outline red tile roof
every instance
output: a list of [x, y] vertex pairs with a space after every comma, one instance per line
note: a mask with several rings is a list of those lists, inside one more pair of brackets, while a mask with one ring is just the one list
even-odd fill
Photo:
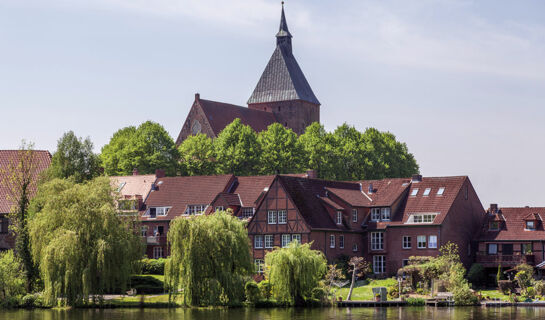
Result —
[[[33, 150], [33, 156], [36, 162], [37, 167], [35, 172], [36, 174], [35, 179], [38, 179], [38, 175], [48, 168], [51, 163], [51, 155], [49, 151], [39, 150]], [[17, 150], [0, 150], [0, 172], [5, 168], [16, 162], [20, 161], [21, 157], [23, 151]], [[0, 179], [0, 213], [10, 213], [13, 203], [9, 200], [9, 191], [5, 184], [1, 182], [3, 180], [1, 176]], [[35, 189], [31, 191], [31, 195], [34, 195]]]
[[222, 192], [217, 195], [217, 196], [214, 200], [217, 198], [221, 198], [224, 199], [229, 206], [241, 206], [241, 203], [239, 194], [235, 193]]
[[[545, 240], [545, 229], [544, 229], [542, 217], [545, 217], [545, 207], [509, 207], [507, 208], [500, 208], [499, 211], [503, 217], [505, 222], [501, 224], [500, 230], [496, 231], [490, 231], [488, 227], [490, 221], [494, 219], [495, 214], [488, 214], [478, 239], [482, 241], [516, 241]], [[535, 230], [526, 230], [526, 225], [525, 223], [529, 216], [533, 216], [536, 215], [539, 219]]]
[[[391, 206], [402, 194], [409, 186], [410, 179], [400, 178], [387, 178], [389, 179], [377, 180], [366, 180], [360, 181], [361, 185], [361, 190], [328, 188], [328, 190], [348, 203], [352, 206], [361, 207], [378, 207]], [[373, 192], [369, 194], [369, 189], [372, 184]]]
[[144, 200], [149, 193], [152, 185], [156, 179], [156, 175], [132, 175], [130, 176], [114, 176], [110, 177], [110, 182], [114, 190], [118, 191], [122, 198], [134, 198], [137, 196], [141, 196]]
[[166, 177], [157, 179], [156, 186], [156, 190], [151, 192], [146, 201], [146, 207], [157, 207], [166, 206], [171, 208], [166, 216], [158, 216], [156, 220], [171, 220], [184, 213], [188, 205], [209, 205], [219, 193], [226, 192], [231, 188], [235, 177], [232, 175], [218, 175], [216, 176], [198, 176], [176, 177]]
[[237, 118], [239, 118], [243, 124], [248, 125], [258, 132], [266, 130], [269, 125], [277, 122], [273, 113], [252, 109], [245, 107], [219, 102], [201, 99], [196, 101], [198, 102], [206, 116], [215, 135], [217, 136], [223, 129]]
[[263, 192], [270, 187], [275, 177], [274, 175], [267, 175], [263, 176], [237, 176], [237, 183], [234, 192], [239, 194], [243, 207], [256, 207], [258, 199]]

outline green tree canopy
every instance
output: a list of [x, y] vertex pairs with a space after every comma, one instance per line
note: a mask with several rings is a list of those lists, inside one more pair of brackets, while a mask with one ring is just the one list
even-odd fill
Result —
[[130, 175], [135, 167], [141, 174], [149, 174], [154, 173], [156, 169], [163, 169], [167, 175], [175, 175], [177, 170], [177, 165], [179, 154], [174, 142], [165, 129], [160, 124], [150, 121], [146, 121], [136, 128], [131, 126], [118, 130], [113, 136], [108, 144], [103, 147], [100, 158], [105, 171], [108, 175]]
[[300, 172], [303, 166], [302, 151], [301, 145], [299, 144], [297, 135], [290, 129], [285, 127], [279, 123], [273, 123], [266, 130], [259, 133], [258, 139], [261, 149], [260, 164], [259, 166], [261, 174], [274, 174], [278, 173], [283, 174]]
[[[9, 298], [24, 293], [25, 289], [24, 290], [25, 279], [21, 262], [14, 254], [12, 250], [9, 250], [4, 252], [0, 252], [0, 301], [1, 301], [5, 301]], [[0, 302], [0, 306], [3, 304]]]
[[99, 159], [93, 152], [93, 144], [89, 138], [83, 139], [76, 136], [73, 131], [68, 131], [58, 140], [57, 149], [53, 155], [51, 162], [51, 166], [49, 170], [51, 177], [56, 178], [67, 178], [72, 177], [77, 183], [94, 178], [95, 176], [99, 175]]
[[326, 259], [321, 251], [314, 250], [310, 249], [310, 244], [301, 244], [297, 241], [293, 241], [286, 248], [278, 248], [266, 254], [265, 260], [267, 276], [272, 287], [272, 293], [277, 300], [287, 303], [298, 305], [304, 304], [305, 298], [311, 297], [311, 291], [315, 288], [326, 273], [327, 265]]
[[250, 255], [250, 247], [247, 232], [243, 222], [237, 218], [225, 212], [217, 212], [212, 215], [204, 215], [187, 218], [176, 218], [171, 223], [168, 235], [171, 251], [171, 258], [167, 261], [165, 273], [167, 282], [172, 293], [176, 293], [180, 285], [183, 290], [185, 303], [194, 306], [200, 306], [230, 304], [238, 304], [244, 300], [244, 280], [253, 270]]
[[214, 143], [217, 159], [218, 173], [228, 174], [231, 173], [237, 175], [256, 175], [259, 171], [259, 162], [261, 151], [260, 145], [258, 141], [256, 132], [250, 126], [242, 124], [241, 120], [237, 118], [220, 132]]
[[194, 136], [190, 136], [185, 140], [182, 143], [178, 148], [180, 155], [180, 167], [182, 175], [210, 175], [216, 173], [215, 151], [214, 148], [213, 140], [204, 134], [199, 134]]
[[311, 169], [316, 170], [318, 177], [325, 179], [332, 179], [335, 177], [332, 175], [335, 157], [332, 141], [332, 134], [328, 133], [320, 123], [315, 122], [306, 128], [305, 133], [299, 136], [299, 142], [303, 151], [303, 164], [307, 167], [304, 169]]
[[67, 305], [86, 304], [90, 295], [99, 295], [115, 288], [124, 288], [136, 262], [141, 256], [141, 240], [134, 231], [129, 223], [117, 215], [112, 191], [108, 178], [100, 177], [82, 184], [74, 184], [67, 180], [55, 179], [40, 186], [35, 200], [40, 204], [31, 206], [39, 212], [34, 212], [29, 224], [32, 255], [39, 268], [40, 274], [44, 282], [46, 300], [53, 305], [61, 296]]

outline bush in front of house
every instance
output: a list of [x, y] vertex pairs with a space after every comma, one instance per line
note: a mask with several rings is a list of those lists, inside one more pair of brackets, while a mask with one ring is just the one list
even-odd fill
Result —
[[245, 285], [245, 292], [246, 300], [251, 303], [253, 304], [262, 299], [261, 293], [259, 288], [256, 282], [252, 280], [253, 281], [248, 281]]
[[164, 283], [161, 281], [151, 276], [141, 275], [134, 275], [130, 277], [130, 287], [136, 289], [137, 294], [154, 294], [161, 293], [165, 292]]
[[261, 294], [263, 298], [268, 300], [271, 299], [272, 294], [271, 287], [269, 280], [263, 280], [257, 284], [261, 292]]
[[425, 299], [423, 298], [418, 298], [410, 297], [406, 299], [407, 305], [412, 306], [424, 306], [425, 304]]
[[468, 281], [475, 286], [480, 286], [484, 283], [485, 279], [484, 268], [481, 264], [475, 263], [473, 264], [472, 264], [469, 271], [467, 275]]
[[504, 294], [510, 294], [510, 293], [515, 291], [515, 285], [513, 281], [509, 280], [500, 280], [498, 283], [498, 289]]
[[399, 286], [397, 283], [392, 285], [387, 288], [387, 295], [388, 299], [395, 299], [399, 298]]
[[140, 260], [140, 262], [142, 270], [142, 274], [164, 275], [165, 264], [167, 260], [167, 259], [163, 258], [155, 259], [150, 259], [147, 258]]

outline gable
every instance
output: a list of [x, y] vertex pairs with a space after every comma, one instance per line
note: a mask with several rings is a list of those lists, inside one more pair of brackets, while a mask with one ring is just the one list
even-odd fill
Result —
[[215, 138], [216, 135], [209, 122], [203, 110], [197, 101], [199, 101], [195, 100], [188, 114], [176, 141], [176, 144], [179, 145], [188, 137], [200, 133], [206, 134], [208, 137]]

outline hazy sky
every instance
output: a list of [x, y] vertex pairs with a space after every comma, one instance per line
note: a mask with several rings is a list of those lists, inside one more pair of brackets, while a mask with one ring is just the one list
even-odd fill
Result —
[[[329, 131], [346, 121], [360, 130], [371, 127], [393, 132], [399, 140], [406, 142], [426, 176], [469, 175], [485, 207], [492, 201], [504, 206], [545, 205], [543, 160], [545, 153], [545, 1], [452, 0], [386, 1], [295, 1], [286, 0], [286, 15], [293, 38], [294, 53], [321, 104], [321, 121]], [[274, 48], [280, 13], [280, 1], [250, 0], [0, 0], [0, 149], [17, 148], [23, 138], [34, 142], [37, 149], [55, 150], [57, 140], [65, 131], [74, 130], [78, 136], [90, 136], [98, 152], [117, 129], [149, 120], [159, 122], [176, 138], [197, 91], [206, 99], [245, 105]]]

